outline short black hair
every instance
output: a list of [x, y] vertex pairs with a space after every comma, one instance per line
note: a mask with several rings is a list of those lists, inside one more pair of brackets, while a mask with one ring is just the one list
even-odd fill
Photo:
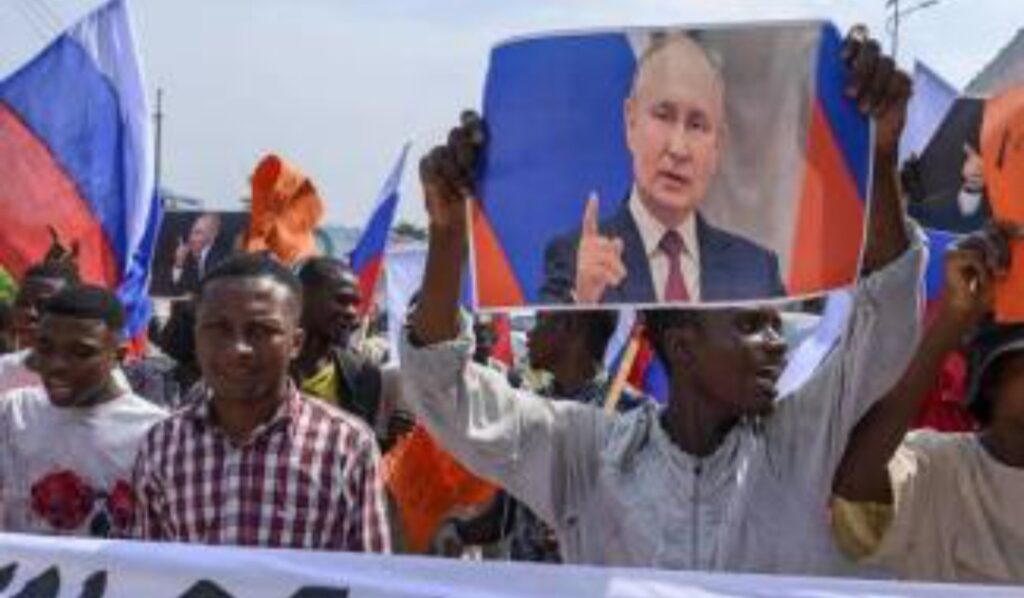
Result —
[[618, 312], [610, 310], [586, 310], [573, 313], [580, 318], [584, 325], [588, 353], [595, 360], [602, 360], [606, 352], [608, 343], [615, 332], [618, 325]]
[[646, 335], [657, 355], [667, 367], [671, 363], [667, 358], [667, 349], [663, 344], [663, 333], [668, 329], [699, 325], [702, 312], [698, 310], [665, 308], [646, 310], [640, 313], [644, 323]]
[[1011, 325], [999, 324], [993, 321], [985, 321], [980, 324], [968, 346], [968, 372], [967, 407], [972, 416], [983, 426], [990, 425], [998, 390], [1003, 378], [1003, 372], [1011, 357], [1024, 351], [1024, 325], [1016, 324]]
[[341, 282], [345, 275], [356, 276], [349, 263], [343, 260], [328, 256], [318, 256], [307, 259], [298, 269], [298, 277], [304, 288], [321, 288], [328, 284]]
[[79, 285], [80, 277], [76, 262], [72, 260], [44, 260], [29, 267], [24, 274], [23, 279], [35, 278], [60, 280], [64, 282], [69, 286]]
[[201, 303], [207, 287], [213, 282], [221, 280], [236, 278], [267, 278], [287, 288], [297, 299], [301, 300], [302, 292], [302, 286], [297, 276], [287, 267], [279, 261], [268, 251], [248, 253], [236, 253], [231, 255], [205, 274], [200, 281], [196, 300], [197, 304]]
[[42, 310], [44, 314], [54, 315], [75, 318], [101, 321], [112, 331], [119, 333], [124, 325], [125, 317], [123, 306], [114, 293], [102, 287], [90, 285], [73, 285], [63, 289], [44, 303]]

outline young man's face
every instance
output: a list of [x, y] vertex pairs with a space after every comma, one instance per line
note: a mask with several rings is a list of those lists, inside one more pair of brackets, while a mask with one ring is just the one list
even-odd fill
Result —
[[34, 348], [43, 304], [54, 296], [66, 286], [66, 281], [59, 278], [29, 277], [24, 282], [22, 287], [19, 291], [14, 304], [13, 325], [16, 347], [21, 348]]
[[999, 425], [1008, 423], [1018, 427], [1024, 427], [1024, 352], [1019, 352], [1002, 357], [1007, 361], [1000, 366], [1000, 374], [997, 381], [998, 387], [994, 404], [992, 408], [992, 425]]
[[85, 402], [106, 387], [119, 360], [121, 345], [118, 333], [112, 330], [102, 321], [45, 313], [40, 323], [32, 359], [33, 366], [41, 378], [51, 403], [58, 407], [69, 407]]
[[360, 290], [355, 276], [350, 270], [340, 270], [337, 279], [315, 286], [304, 287], [302, 322], [303, 328], [311, 333], [327, 337], [335, 346], [346, 346], [351, 335], [358, 325], [358, 306], [360, 302]]
[[266, 277], [238, 277], [213, 280], [207, 285], [197, 305], [196, 326], [196, 354], [203, 377], [212, 390], [215, 398], [231, 401], [252, 401], [278, 398], [286, 385], [290, 363], [301, 347], [303, 335], [298, 323], [300, 306], [299, 301], [286, 286]]
[[546, 312], [542, 311], [537, 313], [535, 323], [527, 335], [527, 350], [530, 367], [535, 370], [552, 371], [561, 347], [564, 331], [564, 315], [561, 319], [557, 312]]
[[665, 227], [676, 227], [697, 208], [706, 195], [711, 182], [718, 169], [724, 136], [724, 113], [721, 81], [702, 50], [690, 40], [678, 40], [670, 43], [647, 59], [638, 74], [633, 93], [625, 104], [627, 144], [632, 155], [635, 182], [641, 199]]
[[777, 395], [776, 385], [785, 365], [786, 343], [781, 334], [781, 319], [777, 310], [770, 308], [754, 309], [732, 309], [704, 313], [697, 324], [672, 329], [666, 332], [671, 371], [675, 374], [681, 370], [690, 373], [698, 394], [725, 407], [738, 417], [770, 414]]

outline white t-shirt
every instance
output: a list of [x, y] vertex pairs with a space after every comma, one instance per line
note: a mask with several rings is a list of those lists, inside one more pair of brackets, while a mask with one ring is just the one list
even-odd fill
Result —
[[27, 367], [26, 360], [30, 352], [29, 348], [17, 352], [0, 355], [0, 395], [17, 388], [42, 385], [38, 375]]
[[20, 388], [0, 396], [0, 531], [43, 534], [105, 537], [124, 533], [129, 522], [134, 502], [131, 487], [131, 473], [139, 445], [151, 426], [167, 416], [164, 410], [129, 392], [92, 408], [59, 408], [52, 405], [42, 387]]

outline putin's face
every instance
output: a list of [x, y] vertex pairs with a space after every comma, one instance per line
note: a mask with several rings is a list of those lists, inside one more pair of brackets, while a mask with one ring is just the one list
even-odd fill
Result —
[[665, 45], [651, 54], [639, 65], [632, 94], [626, 101], [625, 110], [627, 143], [632, 155], [635, 181], [640, 198], [651, 213], [666, 227], [676, 227], [698, 207], [718, 169], [724, 137], [724, 104], [722, 80], [703, 50], [689, 38], [677, 37], [667, 41]]
[[219, 229], [219, 220], [216, 216], [207, 214], [199, 217], [194, 223], [189, 233], [188, 244], [190, 249], [197, 258], [202, 251], [212, 244], [218, 233]]

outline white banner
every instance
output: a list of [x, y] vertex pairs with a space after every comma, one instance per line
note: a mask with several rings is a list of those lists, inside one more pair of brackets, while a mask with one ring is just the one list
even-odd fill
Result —
[[0, 596], [23, 598], [415, 598], [597, 597], [618, 598], [846, 598], [861, 597], [894, 598], [1010, 598], [1024, 595], [1022, 588], [912, 584], [876, 581], [700, 573], [493, 562], [479, 563], [435, 558], [212, 547], [116, 541], [80, 540], [0, 534]]

